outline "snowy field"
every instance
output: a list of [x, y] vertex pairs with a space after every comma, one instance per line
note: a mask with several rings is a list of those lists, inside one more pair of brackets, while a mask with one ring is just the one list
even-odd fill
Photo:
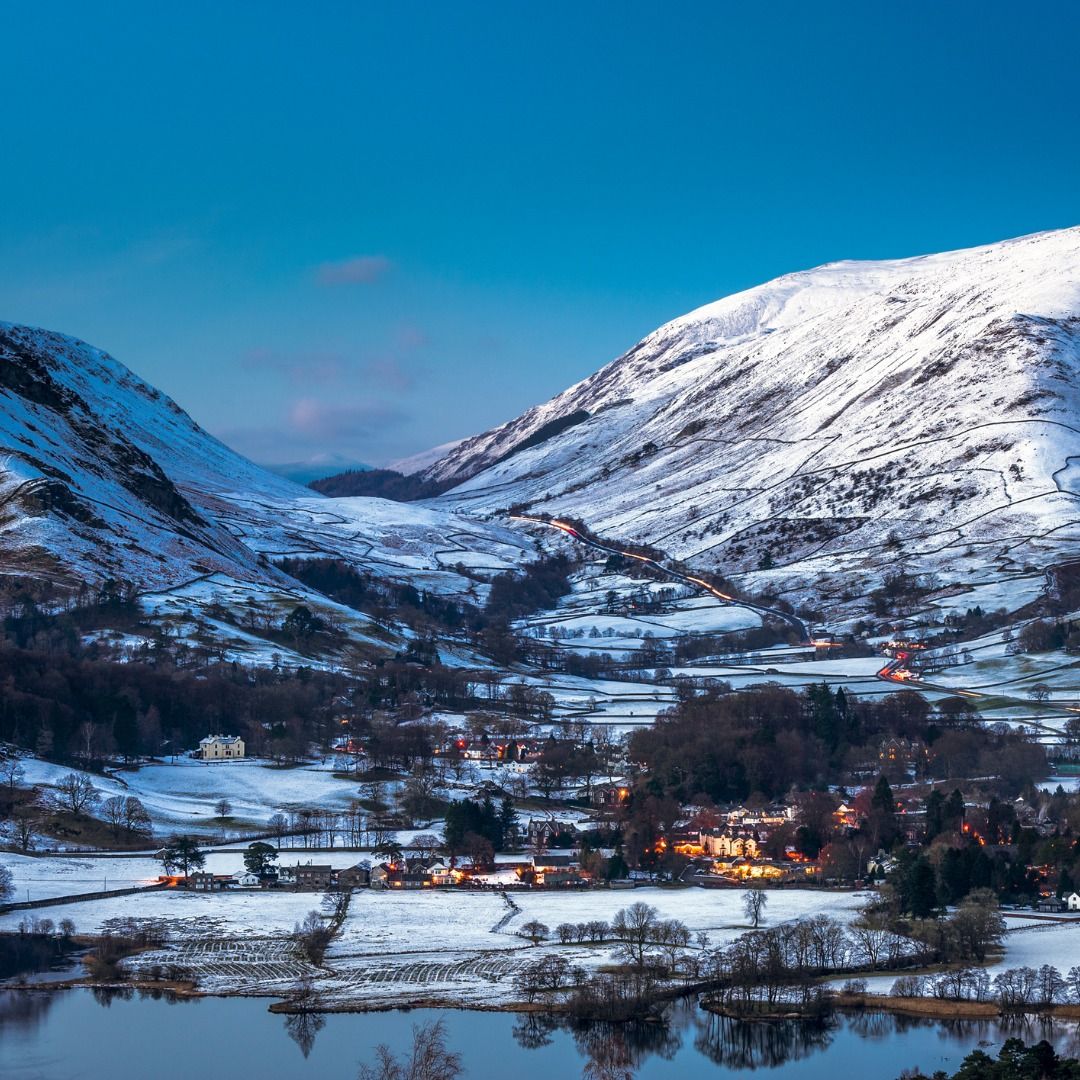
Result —
[[1064, 976], [1071, 966], [1080, 965], [1080, 919], [1068, 922], [1040, 922], [1008, 919], [1009, 928], [1004, 939], [1004, 956], [988, 968], [991, 977], [1006, 969], [1024, 966], [1038, 967], [1044, 964], [1050, 964], [1058, 968]]
[[[511, 927], [536, 918], [553, 930], [559, 923], [598, 920], [610, 921], [616, 912], [632, 903], [643, 902], [656, 907], [662, 918], [682, 920], [692, 932], [706, 931], [714, 944], [734, 938], [749, 928], [742, 906], [743, 889], [668, 888], [647, 887], [631, 890], [598, 890], [580, 893], [532, 892], [513, 896], [524, 912], [520, 920], [513, 920]], [[870, 894], [809, 889], [778, 889], [767, 891], [768, 901], [762, 925], [767, 926], [826, 913], [846, 922], [865, 905]]]
[[[5, 853], [0, 855], [0, 862], [11, 871], [15, 890], [14, 899], [20, 902], [92, 892], [107, 889], [121, 889], [154, 884], [163, 871], [160, 861], [150, 855], [127, 855], [29, 856]], [[283, 851], [280, 856], [282, 865], [308, 861], [331, 862], [336, 866], [347, 866], [357, 861], [357, 853], [340, 853], [317, 851]], [[243, 868], [243, 852], [245, 844], [231, 851], [207, 852], [205, 869], [216, 874], [231, 874]], [[129, 898], [136, 903], [139, 898]]]
[[[233, 806], [227, 828], [234, 829], [239, 825], [262, 827], [276, 813], [304, 807], [343, 810], [359, 795], [358, 783], [333, 778], [330, 764], [282, 769], [251, 759], [232, 762], [203, 762], [178, 757], [175, 762], [147, 765], [111, 776], [87, 775], [103, 799], [115, 795], [135, 795], [145, 804], [158, 834], [181, 830], [195, 834], [218, 834], [223, 830], [216, 816], [215, 804], [223, 797]], [[27, 757], [22, 760], [26, 784], [51, 787], [74, 770]]]
[[[748, 930], [740, 890], [647, 887], [633, 890], [598, 890], [566, 893], [514, 891], [507, 899], [497, 892], [443, 891], [390, 892], [362, 889], [352, 895], [348, 915], [321, 968], [315, 970], [301, 958], [289, 936], [295, 924], [321, 905], [319, 893], [248, 890], [204, 894], [175, 889], [49, 907], [33, 913], [57, 921], [70, 917], [81, 933], [103, 932], [124, 918], [158, 920], [167, 928], [168, 945], [131, 961], [135, 969], [163, 963], [181, 965], [208, 992], [283, 995], [305, 974], [313, 975], [322, 998], [333, 1004], [386, 1005], [436, 999], [452, 1003], [490, 1004], [513, 999], [512, 975], [546, 953], [555, 953], [591, 969], [610, 961], [611, 943], [566, 947], [551, 941], [534, 948], [516, 933], [526, 922], [537, 918], [554, 932], [559, 923], [612, 919], [617, 911], [639, 901], [655, 906], [663, 917], [683, 920], [693, 933], [705, 931], [714, 945], [731, 939]], [[866, 894], [791, 889], [770, 891], [763, 926], [824, 913], [848, 922], [866, 901]], [[103, 860], [78, 860], [45, 874], [20, 860], [13, 866], [19, 885], [34, 881], [40, 889], [84, 883], [98, 885], [95, 872]], [[152, 859], [127, 859], [115, 882], [138, 882], [140, 874], [157, 871]], [[235, 853], [210, 855], [207, 868], [225, 873], [240, 861]], [[27, 913], [14, 911], [0, 917], [0, 930], [13, 931]]]
[[255, 936], [286, 936], [309, 911], [320, 909], [321, 894], [308, 892], [246, 890], [206, 893], [174, 888], [166, 890], [51, 906], [33, 911], [13, 911], [0, 915], [0, 931], [15, 931], [23, 919], [29, 917], [49, 918], [56, 922], [70, 917], [79, 933], [102, 933], [116, 919], [150, 919], [163, 921], [171, 937], [179, 940]]

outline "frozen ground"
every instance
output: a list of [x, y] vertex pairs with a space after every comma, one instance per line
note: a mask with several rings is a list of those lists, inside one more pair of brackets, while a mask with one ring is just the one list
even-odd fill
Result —
[[[262, 826], [276, 813], [304, 807], [343, 810], [359, 795], [359, 783], [333, 778], [330, 764], [282, 769], [251, 759], [232, 762], [202, 762], [180, 757], [174, 762], [153, 764], [109, 776], [86, 774], [104, 799], [113, 795], [135, 795], [144, 803], [153, 821], [156, 834], [180, 830], [196, 834], [218, 835], [223, 827], [216, 817], [215, 804], [223, 797], [233, 806], [225, 831]], [[74, 770], [31, 758], [24, 758], [25, 784], [50, 787]]]
[[56, 922], [70, 917], [80, 933], [101, 933], [116, 919], [150, 919], [164, 921], [171, 937], [179, 941], [209, 938], [287, 935], [308, 911], [320, 909], [320, 893], [248, 890], [209, 893], [172, 889], [57, 905], [31, 911], [13, 911], [0, 915], [0, 930], [13, 931], [26, 916], [49, 918]]
[[[177, 889], [50, 907], [39, 913], [56, 921], [70, 917], [81, 932], [101, 932], [123, 918], [151, 918], [165, 923], [168, 945], [131, 962], [136, 969], [160, 963], [181, 965], [207, 992], [285, 994], [303, 974], [312, 974], [325, 1002], [340, 1005], [387, 1005], [434, 999], [456, 1003], [491, 1004], [513, 999], [512, 975], [548, 951], [590, 968], [609, 961], [611, 944], [564, 947], [551, 942], [532, 948], [516, 931], [534, 917], [554, 929], [559, 923], [612, 919], [616, 911], [638, 901], [655, 905], [663, 917], [682, 919], [692, 932], [706, 931], [714, 944], [731, 939], [749, 928], [741, 908], [741, 890], [652, 888], [558, 893], [514, 891], [507, 899], [497, 892], [422, 891], [405, 893], [359, 890], [353, 894], [348, 915], [321, 968], [315, 970], [300, 957], [289, 937], [295, 923], [320, 906], [320, 894], [254, 891], [196, 894]], [[802, 890], [771, 890], [764, 925], [823, 912], [847, 920], [864, 904], [865, 894]], [[99, 860], [86, 860], [94, 865], [53, 871], [53, 879], [73, 884], [82, 874], [90, 881]], [[154, 869], [150, 860], [128, 859], [125, 873], [130, 881]], [[25, 913], [12, 912], [0, 917], [0, 930], [14, 930]], [[224, 873], [231, 855], [211, 855], [210, 868]], [[21, 882], [42, 879], [27, 876], [36, 872], [19, 864], [14, 868]]]
[[1065, 975], [1071, 966], [1080, 965], [1080, 918], [1074, 921], [1056, 922], [1037, 922], [1033, 920], [1008, 920], [1009, 926], [1004, 942], [1004, 956], [988, 968], [992, 976], [1006, 969], [1023, 966], [1039, 967], [1044, 964], [1050, 964], [1056, 967]]

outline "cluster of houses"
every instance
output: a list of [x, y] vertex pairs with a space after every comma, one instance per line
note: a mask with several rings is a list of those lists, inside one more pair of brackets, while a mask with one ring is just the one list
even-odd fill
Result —
[[505, 766], [514, 771], [524, 771], [541, 760], [548, 743], [542, 739], [513, 740], [503, 743], [494, 742], [487, 738], [471, 739], [465, 736], [459, 736], [435, 751], [437, 756], [473, 762], [485, 767]]
[[1072, 892], [1062, 897], [1050, 896], [1041, 897], [1036, 903], [1036, 910], [1040, 912], [1053, 913], [1059, 913], [1080, 911], [1080, 893]]
[[793, 807], [782, 803], [762, 808], [735, 807], [724, 812], [692, 813], [688, 819], [679, 823], [662, 845], [671, 844], [675, 851], [694, 861], [693, 880], [729, 884], [748, 880], [797, 881], [817, 873], [817, 865], [804, 858], [791, 846], [786, 847], [781, 858], [768, 858], [764, 845], [773, 831], [794, 821], [798, 811]]
[[243, 869], [228, 875], [204, 871], [193, 872], [184, 882], [186, 888], [201, 892], [254, 889], [289, 889], [295, 891], [330, 891], [369, 887], [377, 889], [419, 889], [441, 887], [487, 887], [502, 888], [518, 886], [561, 887], [578, 887], [590, 884], [575, 855], [566, 852], [537, 855], [515, 861], [500, 862], [494, 868], [479, 870], [467, 864], [458, 866], [441, 859], [406, 858], [374, 864], [364, 861], [340, 870], [328, 864], [299, 863], [257, 873]]
[[217, 874], [205, 871], [192, 872], [185, 881], [186, 887], [197, 891], [219, 891], [230, 889], [287, 888], [299, 891], [321, 891], [359, 887], [369, 885], [371, 872], [369, 863], [361, 862], [351, 867], [338, 869], [326, 864], [298, 863], [293, 866], [283, 866], [258, 873], [244, 869], [231, 874]]

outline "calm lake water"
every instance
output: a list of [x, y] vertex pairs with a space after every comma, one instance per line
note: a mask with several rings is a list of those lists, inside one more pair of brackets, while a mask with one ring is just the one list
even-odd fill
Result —
[[0, 991], [0, 1076], [8, 1080], [184, 1080], [242, 1075], [268, 1080], [317, 1077], [321, 1080], [350, 1080], [380, 1041], [400, 1050], [410, 1046], [412, 1025], [437, 1018], [446, 1024], [449, 1046], [462, 1054], [469, 1080], [560, 1080], [579, 1077], [592, 1055], [616, 1044], [631, 1057], [634, 1078], [678, 1080], [731, 1077], [749, 1070], [790, 1080], [834, 1080], [838, 1075], [888, 1079], [917, 1064], [926, 1072], [954, 1066], [980, 1042], [996, 1046], [1011, 1033], [1030, 1040], [1046, 1037], [1065, 1053], [1080, 1050], [1076, 1025], [1002, 1027], [996, 1023], [930, 1024], [882, 1015], [841, 1017], [824, 1030], [793, 1024], [741, 1025], [715, 1018], [688, 1002], [673, 1008], [669, 1024], [626, 1028], [570, 1030], [545, 1017], [443, 1010], [289, 1018], [267, 1012], [267, 1001], [255, 999], [206, 999], [173, 1002], [142, 997], [108, 997], [80, 989], [60, 992]]

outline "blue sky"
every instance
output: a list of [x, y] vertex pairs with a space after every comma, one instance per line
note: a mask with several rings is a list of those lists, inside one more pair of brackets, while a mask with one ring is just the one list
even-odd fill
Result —
[[63, 330], [102, 346], [178, 400], [202, 425], [260, 462], [297, 460], [325, 450], [376, 463], [494, 425], [589, 374], [659, 324], [695, 306], [785, 272], [840, 258], [907, 256], [1080, 223], [1080, 4], [951, 0], [945, 3], [558, 3], [542, 4], [42, 3], [3, 5], [4, 62], [0, 69], [0, 318]]

